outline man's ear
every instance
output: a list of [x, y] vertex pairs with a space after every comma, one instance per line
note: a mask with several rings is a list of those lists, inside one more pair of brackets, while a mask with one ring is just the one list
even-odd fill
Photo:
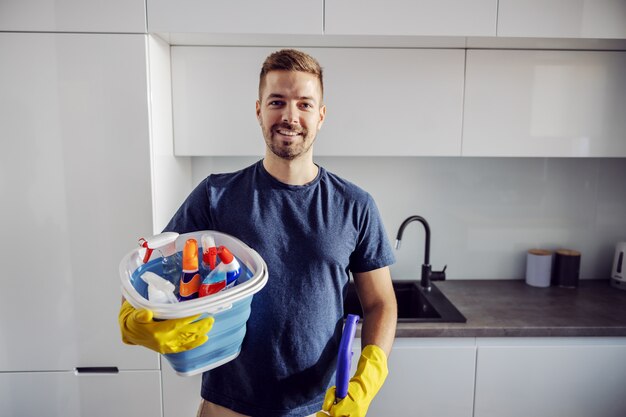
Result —
[[261, 105], [259, 100], [257, 100], [256, 103], [256, 113], [257, 119], [260, 125], [262, 123], [261, 120]]
[[319, 110], [320, 120], [318, 123], [317, 130], [320, 130], [322, 126], [325, 119], [326, 113], [326, 106], [324, 105], [322, 105]]

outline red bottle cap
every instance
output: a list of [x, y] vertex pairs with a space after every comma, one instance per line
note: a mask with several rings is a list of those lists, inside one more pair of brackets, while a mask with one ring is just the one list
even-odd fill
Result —
[[234, 257], [230, 251], [224, 246], [220, 246], [218, 249], [217, 253], [220, 259], [223, 263], [228, 264], [232, 262]]
[[217, 250], [215, 247], [211, 247], [203, 253], [203, 263], [208, 264], [211, 270], [215, 269], [217, 256]]

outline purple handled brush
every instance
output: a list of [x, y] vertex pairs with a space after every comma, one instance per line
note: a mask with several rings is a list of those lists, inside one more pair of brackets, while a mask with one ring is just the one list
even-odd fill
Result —
[[341, 339], [338, 356], [336, 376], [336, 399], [339, 401], [346, 397], [348, 392], [348, 385], [350, 377], [350, 371], [352, 356], [353, 356], [352, 347], [353, 342], [356, 331], [357, 324], [360, 318], [358, 315], [349, 314], [346, 320]]

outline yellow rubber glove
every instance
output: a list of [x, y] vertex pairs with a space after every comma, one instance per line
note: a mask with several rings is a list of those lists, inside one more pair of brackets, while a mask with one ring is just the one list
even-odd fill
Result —
[[162, 354], [176, 353], [192, 349], [201, 345], [208, 340], [207, 334], [213, 326], [214, 318], [210, 317], [198, 320], [201, 315], [183, 318], [158, 321], [153, 321], [153, 312], [149, 310], [136, 310], [128, 301], [124, 301], [119, 312], [119, 323], [123, 342], [132, 345], [140, 345]]
[[317, 413], [316, 417], [325, 417], [329, 415], [333, 417], [364, 417], [372, 400], [382, 386], [388, 374], [387, 359], [385, 352], [379, 347], [375, 345], [367, 345], [362, 351], [355, 374], [349, 381], [347, 396], [335, 404], [336, 399], [335, 394], [336, 387], [334, 386], [327, 391], [322, 408], [323, 411]]

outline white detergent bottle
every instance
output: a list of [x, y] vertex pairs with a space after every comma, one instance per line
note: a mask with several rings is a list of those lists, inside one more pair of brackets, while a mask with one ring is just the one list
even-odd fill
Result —
[[142, 280], [148, 284], [148, 300], [157, 303], [177, 303], [178, 299], [174, 294], [175, 287], [172, 283], [156, 274], [152, 272], [148, 271], [141, 275]]

